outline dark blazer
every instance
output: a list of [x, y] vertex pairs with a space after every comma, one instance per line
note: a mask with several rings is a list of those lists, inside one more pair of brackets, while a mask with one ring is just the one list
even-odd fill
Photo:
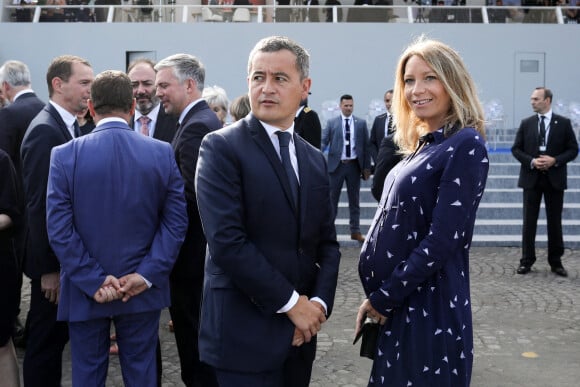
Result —
[[21, 175], [22, 169], [20, 155], [20, 149], [23, 137], [30, 123], [33, 119], [44, 107], [45, 103], [38, 98], [35, 93], [25, 93], [20, 96], [11, 104], [0, 110], [0, 149], [3, 149], [10, 157], [18, 175]]
[[377, 162], [377, 157], [380, 145], [385, 137], [385, 130], [386, 122], [388, 118], [388, 113], [383, 113], [383, 114], [376, 116], [373, 122], [370, 133], [370, 146], [371, 156], [376, 165]]
[[[337, 169], [341, 161], [341, 157], [344, 145], [344, 138], [342, 126], [342, 115], [329, 120], [323, 132], [321, 145], [322, 149], [329, 147], [328, 154], [328, 170], [332, 173]], [[370, 151], [368, 131], [366, 121], [357, 117], [352, 114], [353, 129], [355, 132], [355, 143], [359, 166], [362, 172], [364, 169], [370, 170]]]
[[27, 232], [24, 262], [24, 272], [30, 279], [39, 279], [41, 275], [60, 271], [60, 265], [57, 258], [49, 244], [46, 223], [46, 193], [50, 160], [50, 155], [52, 148], [70, 141], [72, 137], [60, 115], [53, 105], [48, 103], [31, 122], [24, 136], [21, 148], [22, 168], [27, 214]]
[[295, 132], [298, 134], [309, 143], [316, 148], [320, 150], [321, 138], [321, 134], [322, 130], [321, 125], [318, 114], [306, 105], [295, 119]]
[[329, 316], [333, 307], [340, 257], [339, 247], [336, 238], [333, 209], [330, 200], [328, 173], [323, 155], [300, 137], [294, 135], [300, 182], [300, 209], [298, 214], [293, 208], [289, 181], [278, 155], [266, 131], [257, 119], [251, 114], [232, 125], [206, 136], [201, 147], [196, 180], [200, 212], [208, 242], [202, 319], [199, 339], [201, 359], [214, 367], [247, 372], [261, 372], [281, 367], [291, 348], [294, 326], [285, 313], [275, 313], [288, 302], [294, 289], [301, 295], [320, 297], [327, 305]]
[[172, 278], [203, 278], [203, 270], [205, 257], [206, 241], [199, 216], [195, 188], [195, 173], [201, 141], [206, 134], [224, 126], [203, 99], [191, 108], [184, 118], [178, 130], [172, 143], [176, 160], [184, 181], [189, 223], [186, 237], [171, 275]]
[[[154, 131], [153, 138], [163, 141], [171, 143], [173, 141], [177, 127], [176, 128], [178, 117], [176, 116], [166, 114], [162, 106], [161, 106], [157, 117]], [[134, 115], [129, 122], [129, 126], [134, 129]]]
[[[97, 127], [92, 133], [55, 148], [52, 152], [47, 193], [48, 237], [61, 265], [61, 283], [58, 319], [66, 321], [85, 321], [117, 315], [154, 311], [169, 306], [169, 275], [184, 237], [187, 224], [183, 185], [170, 145], [149, 139], [135, 132], [126, 124], [119, 122], [110, 122]], [[126, 302], [119, 300], [98, 305], [92, 298], [109, 273], [118, 278], [136, 271], [153, 284], [151, 288]]]
[[371, 192], [374, 198], [378, 201], [380, 201], [382, 194], [385, 180], [390, 170], [394, 168], [403, 157], [401, 154], [397, 153], [399, 149], [397, 145], [394, 142], [394, 131], [382, 140], [376, 160], [374, 175], [372, 183]]
[[[549, 126], [550, 128], [548, 133], [546, 154], [556, 158], [556, 164], [547, 171], [548, 178], [553, 188], [564, 191], [567, 187], [567, 163], [575, 159], [578, 154], [578, 143], [570, 121], [568, 118], [553, 113]], [[514, 143], [511, 150], [513, 155], [521, 164], [520, 172], [518, 182], [518, 186], [525, 189], [529, 189], [534, 187], [541, 172], [536, 169], [531, 169], [531, 160], [539, 155], [538, 115], [535, 114], [523, 120], [522, 120], [517, 132]]]

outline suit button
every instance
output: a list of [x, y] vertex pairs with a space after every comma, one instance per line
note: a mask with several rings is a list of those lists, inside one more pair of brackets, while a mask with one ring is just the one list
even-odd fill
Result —
[[298, 251], [299, 254], [302, 255], [303, 255], [304, 252], [302, 248], [299, 248]]

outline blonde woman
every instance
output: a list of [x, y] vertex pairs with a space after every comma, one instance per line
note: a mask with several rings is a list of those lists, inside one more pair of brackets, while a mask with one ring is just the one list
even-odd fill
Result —
[[476, 212], [485, 186], [489, 166], [484, 140], [484, 117], [474, 84], [460, 56], [446, 44], [421, 37], [404, 51], [397, 66], [392, 109], [397, 128], [395, 140], [405, 157], [387, 176], [379, 206], [360, 256], [359, 273], [367, 298], [359, 308], [356, 325], [357, 334], [366, 316], [381, 325], [369, 386], [388, 384], [392, 386], [469, 386], [473, 359], [472, 321], [469, 282], [469, 253]]

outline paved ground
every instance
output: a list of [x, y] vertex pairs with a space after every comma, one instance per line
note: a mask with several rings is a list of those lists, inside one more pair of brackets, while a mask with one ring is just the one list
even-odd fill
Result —
[[[480, 247], [471, 249], [472, 304], [474, 319], [475, 360], [472, 381], [472, 387], [553, 387], [580, 386], [580, 251], [567, 251], [562, 260], [570, 275], [567, 279], [551, 274], [545, 258], [539, 259], [532, 273], [524, 276], [515, 274], [520, 252], [518, 248], [500, 248]], [[352, 387], [365, 386], [372, 361], [358, 357], [358, 346], [352, 346], [353, 325], [357, 309], [363, 296], [357, 272], [358, 247], [343, 247], [343, 256], [333, 315], [320, 333], [317, 359], [314, 368], [311, 387]], [[167, 329], [168, 313], [164, 311], [160, 331], [164, 359], [163, 386], [182, 386], [179, 375], [179, 365], [173, 336]], [[118, 360], [114, 356], [111, 362], [107, 386], [123, 386]], [[70, 386], [70, 361], [67, 352], [65, 361], [63, 386]], [[539, 249], [537, 257], [545, 257], [545, 251]], [[24, 302], [28, 302], [29, 298], [25, 291]]]

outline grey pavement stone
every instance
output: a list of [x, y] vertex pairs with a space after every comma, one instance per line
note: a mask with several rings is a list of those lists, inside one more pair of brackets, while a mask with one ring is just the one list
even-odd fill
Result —
[[[567, 250], [562, 262], [570, 274], [568, 278], [557, 277], [550, 272], [545, 249], [538, 249], [538, 259], [532, 272], [522, 276], [515, 273], [520, 257], [520, 249], [507, 247], [473, 247], [471, 251], [470, 270], [474, 331], [475, 359], [472, 380], [472, 387], [545, 387], [549, 386], [568, 387], [580, 385], [580, 268], [579, 251]], [[352, 345], [355, 318], [358, 307], [364, 296], [358, 277], [357, 269], [359, 246], [347, 244], [341, 248], [343, 253], [333, 315], [324, 326], [318, 337], [318, 350], [311, 382], [311, 387], [366, 387], [372, 361], [358, 356], [358, 345]], [[169, 313], [165, 310], [161, 316], [160, 331], [163, 359], [163, 387], [183, 386], [180, 379], [180, 367], [174, 337], [167, 328]], [[123, 386], [118, 357], [111, 356], [107, 386]], [[63, 370], [63, 386], [70, 386], [70, 355], [67, 348]], [[28, 288], [23, 289], [23, 314], [27, 311], [29, 299]], [[18, 350], [19, 360], [23, 355], [23, 350]]]

